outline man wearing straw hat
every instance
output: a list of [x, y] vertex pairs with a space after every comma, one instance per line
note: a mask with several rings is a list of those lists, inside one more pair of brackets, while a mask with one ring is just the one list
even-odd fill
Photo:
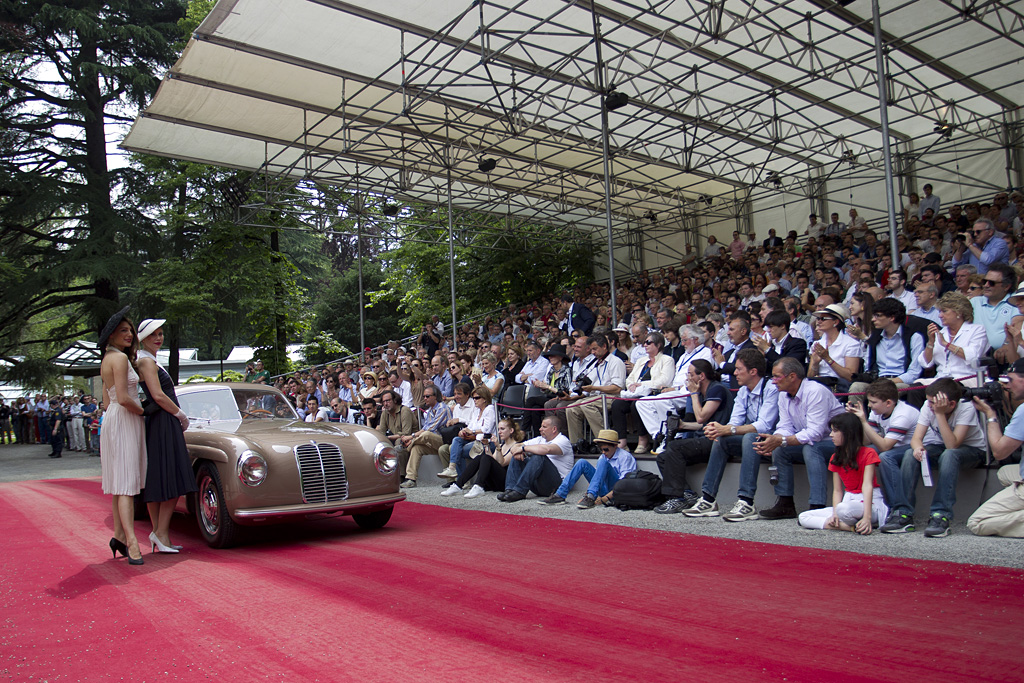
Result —
[[539, 503], [543, 505], [561, 505], [566, 503], [566, 497], [581, 476], [588, 480], [589, 485], [586, 493], [577, 504], [578, 509], [589, 509], [594, 507], [597, 498], [609, 494], [615, 482], [636, 469], [636, 459], [626, 450], [618, 447], [619, 437], [615, 430], [601, 429], [593, 442], [600, 447], [602, 455], [598, 459], [596, 467], [583, 458], [577, 460], [573, 467], [554, 494]]

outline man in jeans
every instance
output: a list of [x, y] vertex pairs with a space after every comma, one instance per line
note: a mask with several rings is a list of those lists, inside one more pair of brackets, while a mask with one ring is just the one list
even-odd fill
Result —
[[569, 439], [560, 433], [558, 417], [546, 417], [542, 422], [540, 429], [540, 436], [514, 446], [511, 453], [512, 459], [509, 463], [506, 475], [506, 491], [496, 496], [499, 501], [512, 503], [523, 500], [531, 489], [539, 496], [549, 497], [556, 490], [565, 476], [569, 474], [573, 465], [573, 450]]
[[727, 522], [740, 522], [759, 518], [754, 503], [761, 455], [754, 450], [754, 442], [758, 434], [765, 434], [774, 430], [778, 419], [778, 390], [766, 375], [766, 363], [763, 353], [748, 347], [736, 355], [734, 376], [740, 388], [728, 424], [712, 422], [704, 427], [704, 435], [714, 441], [701, 489], [701, 496], [696, 505], [683, 512], [689, 517], [718, 516], [718, 506], [716, 498], [729, 456], [742, 455], [738, 498], [731, 511], [722, 517]]
[[628, 473], [636, 470], [636, 462], [634, 456], [625, 449], [618, 447], [619, 437], [617, 431], [610, 430], [600, 430], [593, 443], [599, 446], [602, 453], [597, 462], [596, 468], [584, 459], [578, 460], [553, 495], [541, 501], [541, 505], [565, 505], [567, 495], [582, 475], [590, 482], [587, 491], [577, 504], [578, 509], [592, 509], [595, 505], [596, 499], [609, 493], [616, 482]]
[[778, 484], [774, 487], [778, 498], [774, 506], [760, 512], [760, 519], [790, 519], [798, 517], [794, 502], [794, 477], [793, 462], [805, 463], [810, 487], [809, 505], [811, 510], [827, 506], [828, 461], [835, 449], [829, 434], [829, 420], [845, 410], [830, 390], [821, 384], [807, 379], [803, 364], [794, 357], [782, 357], [773, 364], [772, 379], [779, 391], [779, 421], [774, 434], [760, 433], [762, 439], [754, 445], [755, 451], [765, 456], [770, 454], [778, 473]]
[[[985, 440], [978, 422], [974, 405], [960, 401], [964, 392], [962, 386], [950, 378], [940, 378], [928, 386], [925, 393], [927, 401], [920, 414], [910, 446], [899, 459], [902, 486], [887, 484], [885, 489], [891, 511], [885, 523], [879, 528], [882, 533], [900, 533], [916, 531], [914, 517], [917, 483], [921, 477], [922, 463], [927, 457], [934, 488], [929, 525], [925, 530], [925, 537], [948, 537], [954, 503], [959, 470], [977, 466], [984, 458]], [[898, 457], [891, 451], [883, 455], [881, 466], [884, 483], [887, 473], [894, 469]]]

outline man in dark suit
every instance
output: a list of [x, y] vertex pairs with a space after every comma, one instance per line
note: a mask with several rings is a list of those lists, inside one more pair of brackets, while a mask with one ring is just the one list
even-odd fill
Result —
[[737, 385], [733, 376], [735, 371], [735, 360], [738, 352], [747, 348], [754, 348], [754, 344], [750, 339], [750, 324], [749, 317], [744, 313], [731, 316], [727, 330], [727, 334], [732, 346], [728, 352], [724, 353], [716, 349], [712, 350], [713, 356], [722, 376], [722, 382], [734, 389]]
[[765, 354], [766, 361], [771, 367], [779, 358], [790, 357], [797, 360], [806, 367], [807, 361], [807, 344], [804, 340], [789, 334], [791, 320], [789, 314], [782, 310], [777, 310], [770, 313], [765, 317], [764, 326], [769, 332], [770, 340], [762, 338], [755, 339], [755, 346]]
[[[783, 246], [783, 240], [776, 235], [776, 230], [773, 228], [769, 230], [769, 237], [763, 241], [764, 248], [767, 249], [774, 247], [779, 247]], [[768, 367], [771, 367], [770, 363]]]
[[565, 311], [565, 328], [566, 333], [571, 335], [573, 331], [578, 330], [586, 336], [590, 335], [596, 323], [596, 316], [585, 306], [575, 302], [570, 295], [566, 294], [561, 297], [562, 304]]

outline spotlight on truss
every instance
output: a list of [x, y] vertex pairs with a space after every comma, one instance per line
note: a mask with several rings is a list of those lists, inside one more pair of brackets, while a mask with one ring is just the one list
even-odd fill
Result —
[[775, 187], [773, 188], [779, 189], [782, 185], [782, 181], [780, 175], [775, 171], [769, 171], [765, 177], [765, 182], [770, 183]]
[[604, 101], [607, 111], [614, 111], [628, 104], [629, 100], [628, 96], [624, 93], [619, 92], [613, 89], [606, 94]]
[[713, 203], [714, 199], [712, 196], [702, 194], [698, 197], [698, 201], [703, 202], [706, 206], [710, 207]]
[[391, 217], [396, 216], [400, 212], [401, 208], [398, 204], [387, 203], [382, 207], [381, 211], [384, 216]]
[[644, 215], [643, 213], [643, 218], [648, 220], [651, 224], [655, 224], [657, 221], [657, 214], [652, 211], [654, 210], [648, 210]]
[[852, 165], [856, 164], [857, 156], [853, 151], [849, 149], [844, 151], [839, 161], [850, 163]]
[[484, 158], [479, 162], [478, 167], [479, 171], [486, 173], [493, 171], [496, 167], [497, 163], [494, 158]]
[[944, 119], [937, 122], [933, 129], [934, 132], [948, 139], [951, 138], [955, 126]]

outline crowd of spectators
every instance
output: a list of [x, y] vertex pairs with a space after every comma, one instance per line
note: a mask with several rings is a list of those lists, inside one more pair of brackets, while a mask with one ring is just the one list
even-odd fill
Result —
[[[922, 199], [906, 206], [896, 246], [898, 268], [893, 268], [888, 234], [872, 230], [854, 208], [845, 224], [835, 212], [827, 223], [810, 214], [807, 228], [779, 237], [774, 229], [762, 240], [736, 232], [728, 245], [711, 240], [699, 260], [692, 245], [676, 267], [663, 267], [616, 282], [615, 312], [608, 283], [593, 283], [562, 295], [515, 306], [452, 330], [435, 316], [407, 346], [394, 342], [353, 359], [274, 380], [304, 414], [303, 405], [330, 406], [321, 419], [365, 422], [386, 432], [403, 454], [403, 487], [416, 486], [418, 460], [437, 451], [448, 496], [470, 485], [465, 466], [491, 447], [507, 476], [499, 499], [515, 503], [532, 490], [550, 504], [564, 502], [568, 482], [582, 476], [596, 479], [581, 506], [605, 497], [631, 455], [656, 455], [666, 500], [655, 512], [719, 517], [717, 492], [727, 458], [741, 458], [742, 476], [736, 502], [725, 521], [796, 518], [793, 463], [804, 463], [809, 482], [811, 510], [828, 509], [828, 472], [833, 471], [843, 514], [812, 515], [815, 524], [864, 532], [876, 527], [890, 533], [913, 531], [914, 486], [923, 467], [937, 481], [925, 535], [948, 535], [958, 472], [985, 459], [977, 407], [960, 399], [965, 386], [975, 386], [982, 358], [1004, 371], [1024, 355], [1022, 267], [1024, 198], [999, 192], [990, 204], [944, 205], [927, 185]], [[505, 433], [524, 431], [525, 453], [494, 433], [498, 415], [488, 403], [502, 401], [517, 384], [523, 386], [514, 403], [529, 409]], [[848, 413], [863, 422], [863, 443], [845, 446], [841, 473], [832, 460], [846, 425], [833, 422]], [[758, 512], [753, 504], [761, 462], [771, 462], [777, 503]], [[597, 469], [574, 468], [567, 452], [590, 453], [595, 445], [603, 451]], [[855, 485], [857, 463], [881, 475], [877, 487]], [[709, 463], [703, 483], [692, 487], [686, 479], [687, 465]], [[528, 466], [531, 454], [544, 454], [552, 467]], [[848, 523], [852, 508], [867, 516], [867, 523]], [[863, 460], [861, 447], [879, 454], [878, 462]], [[1021, 472], [1000, 473], [1021, 487]], [[1020, 396], [998, 408], [1007, 416]], [[439, 417], [435, 406], [447, 403], [447, 412]], [[488, 486], [500, 479], [488, 469]]]
[[0, 398], [0, 444], [49, 444], [51, 448], [50, 457], [60, 458], [64, 449], [99, 456], [99, 432], [103, 411], [94, 397], [82, 391], [70, 396], [38, 394], [34, 397], [20, 397], [8, 404], [5, 399]]

